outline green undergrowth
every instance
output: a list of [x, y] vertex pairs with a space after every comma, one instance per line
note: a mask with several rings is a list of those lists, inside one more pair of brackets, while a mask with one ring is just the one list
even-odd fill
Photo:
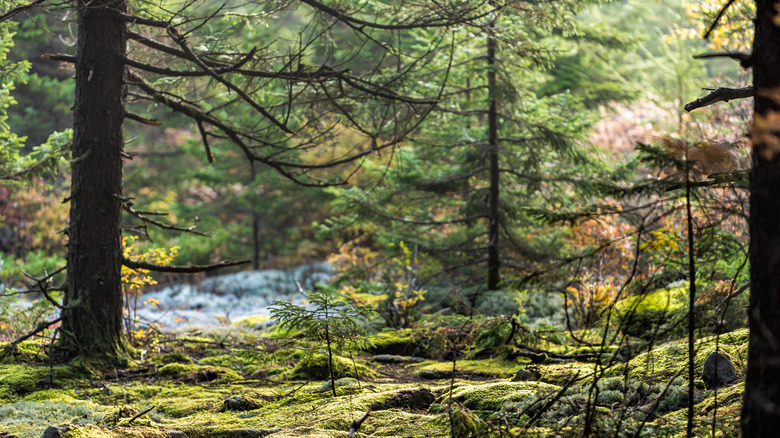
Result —
[[[582, 331], [534, 341], [535, 350], [549, 352], [538, 361], [516, 353], [524, 351], [522, 345], [505, 346], [507, 318], [499, 321], [482, 320], [466, 337], [451, 328], [429, 328], [421, 336], [408, 329], [372, 334], [372, 350], [334, 357], [337, 396], [333, 397], [325, 354], [308, 345], [236, 330], [181, 334], [159, 343], [159, 352], [148, 352], [124, 369], [89, 368], [84, 360], [73, 365], [49, 363], [40, 340], [21, 344], [16, 355], [0, 360], [0, 430], [20, 438], [40, 437], [49, 425], [68, 425], [64, 438], [153, 438], [174, 436], [168, 431], [180, 431], [190, 438], [254, 436], [281, 437], [347, 437], [354, 421], [369, 413], [356, 436], [401, 437], [445, 437], [452, 433], [498, 435], [496, 431], [507, 430], [516, 436], [576, 436], [589, 416], [595, 435], [620, 432], [628, 436], [679, 436], [685, 429], [687, 343], [684, 339], [645, 347], [633, 340], [634, 353], [621, 353], [623, 349], [606, 345], [604, 358], [560, 359], [553, 355], [590, 354], [603, 348], [583, 346], [572, 338], [597, 342], [600, 330]], [[707, 391], [698, 380], [695, 388], [696, 430], [711, 435], [713, 422], [718, 436], [736, 434], [744, 384], [747, 330], [739, 330], [719, 336], [697, 339], [696, 370], [699, 374], [704, 358], [716, 348], [734, 358], [738, 379], [732, 386]], [[427, 361], [374, 362], [374, 354], [417, 355], [428, 352]], [[441, 345], [459, 348], [453, 377], [453, 360], [437, 360], [448, 353]], [[478, 349], [463, 339], [481, 339]]]

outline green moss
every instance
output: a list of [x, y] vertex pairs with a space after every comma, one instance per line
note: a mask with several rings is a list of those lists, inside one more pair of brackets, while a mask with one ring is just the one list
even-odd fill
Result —
[[17, 372], [5, 375], [0, 378], [0, 386], [5, 386], [10, 393], [23, 394], [30, 392], [34, 390], [39, 380], [36, 375], [20, 372]]
[[[649, 382], [665, 382], [676, 376], [687, 375], [688, 353], [687, 340], [681, 340], [664, 344], [638, 356], [629, 361], [629, 378]], [[703, 363], [707, 356], [715, 350], [717, 345], [721, 352], [728, 354], [734, 359], [734, 363], [738, 376], [743, 375], [746, 369], [747, 355], [747, 343], [748, 329], [743, 329], [718, 336], [713, 336], [696, 340], [695, 345], [694, 371], [696, 376], [701, 376]], [[623, 365], [607, 370], [607, 376], [624, 373]]]
[[[302, 358], [296, 365], [292, 372], [292, 378], [304, 380], [324, 380], [330, 378], [328, 361], [328, 357], [323, 354], [312, 354]], [[349, 377], [361, 379], [371, 377], [375, 375], [367, 366], [359, 362], [354, 363], [350, 359], [333, 355], [333, 365], [335, 378]], [[355, 374], [355, 368], [356, 366], [358, 375]]]
[[[466, 374], [483, 377], [512, 377], [521, 367], [520, 363], [512, 360], [496, 359], [484, 359], [482, 360], [460, 360], [456, 362], [456, 375]], [[443, 378], [449, 377], [453, 368], [453, 362], [427, 361], [412, 365], [420, 372], [426, 371], [431, 372]]]
[[253, 315], [245, 317], [236, 320], [233, 324], [235, 325], [244, 326], [255, 329], [263, 328], [268, 321], [270, 321], [270, 317], [266, 315]]
[[66, 401], [28, 401], [24, 400], [0, 407], [0, 429], [24, 438], [40, 437], [49, 424], [66, 424], [75, 422], [88, 423], [95, 423], [103, 417], [103, 408], [90, 402], [70, 400]]
[[367, 339], [372, 346], [369, 350], [375, 354], [412, 355], [417, 355], [422, 354], [422, 349], [418, 344], [414, 337], [411, 329], [405, 329], [396, 331], [378, 333], [370, 336]]
[[182, 352], [170, 352], [172, 353], [167, 353], [159, 357], [156, 361], [167, 364], [175, 363], [184, 364], [192, 364], [193, 362], [192, 358], [186, 354]]
[[191, 364], [187, 364], [174, 362], [169, 364], [165, 365], [158, 370], [158, 374], [163, 377], [178, 377], [186, 375], [196, 371], [201, 368], [197, 365]]
[[627, 334], [634, 336], [647, 337], [656, 331], [660, 325], [669, 320], [673, 320], [683, 312], [687, 312], [688, 288], [688, 283], [684, 282], [680, 287], [660, 289], [644, 295], [634, 296], [618, 301], [615, 306], [622, 320], [620, 324]]
[[[487, 411], [498, 411], [529, 399], [535, 400], [542, 396], [546, 396], [559, 390], [559, 387], [541, 382], [494, 382], [485, 384], [461, 385], [454, 389], [452, 393], [453, 399], [460, 401], [466, 408]], [[450, 394], [446, 393], [436, 401], [440, 404], [445, 403]]]

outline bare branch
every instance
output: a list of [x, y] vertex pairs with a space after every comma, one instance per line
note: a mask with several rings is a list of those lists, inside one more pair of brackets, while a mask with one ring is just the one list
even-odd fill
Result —
[[135, 114], [131, 113], [126, 113], [124, 117], [144, 124], [158, 127], [163, 125], [164, 123], [158, 120], [145, 118]]
[[26, 340], [43, 331], [52, 325], [62, 321], [62, 316], [50, 321], [45, 321], [41, 323], [36, 327], [30, 331], [26, 334], [15, 340], [11, 343], [5, 346], [0, 354], [0, 358], [4, 357], [10, 353], [12, 353], [20, 343]]
[[[294, 134], [291, 130], [248, 95], [248, 94], [239, 87], [224, 78], [201, 60], [189, 47], [183, 37], [181, 37], [175, 29], [169, 27], [168, 32], [172, 39], [177, 42], [183, 51], [189, 55], [196, 64], [229, 89], [235, 92], [265, 117], [287, 134]], [[253, 57], [254, 51], [251, 52]]]
[[351, 425], [350, 428], [349, 434], [349, 438], [354, 438], [356, 433], [359, 429], [363, 422], [369, 417], [371, 411], [370, 407], [364, 415], [364, 416], [359, 419], [354, 420]]
[[60, 53], [56, 54], [51, 54], [45, 53], [41, 55], [41, 59], [66, 62], [75, 64], [76, 60], [76, 56], [72, 55], [64, 54]]
[[730, 88], [718, 88], [712, 91], [707, 95], [685, 105], [684, 109], [688, 112], [723, 101], [727, 102], [731, 100], [747, 98], [754, 96], [754, 90], [752, 86], [734, 89]]
[[12, 18], [16, 15], [27, 10], [34, 8], [40, 5], [47, 0], [36, 0], [26, 5], [22, 5], [12, 9], [0, 16], [0, 22], [6, 21]]
[[713, 32], [719, 21], [725, 13], [728, 8], [736, 1], [734, 0], [728, 0], [728, 2], [723, 6], [719, 12], [711, 25], [703, 36], [704, 39], [708, 39], [711, 33]]
[[153, 27], [164, 28], [168, 29], [171, 25], [171, 22], [135, 16], [130, 14], [122, 13], [118, 13], [117, 15], [119, 19], [128, 22], [132, 24], [139, 24]]
[[747, 53], [737, 52], [724, 52], [722, 53], [706, 53], [698, 55], [693, 56], [694, 59], [703, 59], [723, 57], [727, 57], [736, 60], [740, 62], [740, 66], [746, 69], [750, 68], [752, 64], [752, 55]]
[[472, 16], [467, 15], [470, 11], [464, 11], [456, 17], [444, 17], [435, 15], [431, 18], [420, 20], [406, 24], [385, 24], [363, 20], [350, 16], [347, 11], [341, 11], [315, 0], [299, 0], [306, 4], [331, 16], [336, 19], [359, 28], [365, 27], [386, 30], [398, 30], [441, 27], [449, 27], [457, 24], [461, 24], [488, 16], [494, 13], [501, 8], [500, 6], [485, 12], [476, 14]]
[[[176, 231], [187, 232], [203, 236], [208, 238], [208, 234], [194, 230], [194, 227], [184, 228], [165, 224], [159, 221], [157, 221], [146, 216], [147, 212], [142, 212], [134, 209], [130, 206], [126, 204], [123, 204], [123, 209], [130, 214], [134, 216], [142, 221], [146, 224], [147, 223], [151, 224], [161, 229], [171, 230]], [[155, 212], [156, 215], [162, 215], [159, 213]]]
[[139, 270], [139, 269], [157, 272], [180, 273], [194, 273], [207, 272], [223, 268], [244, 265], [252, 262], [250, 260], [243, 260], [234, 262], [224, 261], [208, 265], [179, 266], [159, 265], [136, 261], [123, 258], [122, 264], [130, 269]]

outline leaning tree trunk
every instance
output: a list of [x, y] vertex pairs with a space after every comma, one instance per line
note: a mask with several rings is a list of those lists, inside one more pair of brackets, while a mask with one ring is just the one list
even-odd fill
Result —
[[121, 284], [122, 247], [121, 242], [123, 120], [125, 87], [123, 58], [126, 52], [126, 25], [117, 14], [127, 12], [127, 0], [78, 0], [78, 42], [75, 79], [74, 132], [72, 151], [69, 237], [67, 282], [59, 347], [66, 358], [80, 355], [109, 360], [119, 358], [125, 350], [122, 328], [123, 299]]
[[780, 219], [780, 130], [780, 48], [780, 29], [777, 25], [779, 1], [771, 0], [756, 0], [757, 14], [752, 60], [755, 92], [752, 163], [750, 186], [750, 257], [751, 292], [749, 310], [749, 334], [748, 363], [742, 419], [743, 437], [768, 437], [777, 435], [777, 426], [780, 422]]

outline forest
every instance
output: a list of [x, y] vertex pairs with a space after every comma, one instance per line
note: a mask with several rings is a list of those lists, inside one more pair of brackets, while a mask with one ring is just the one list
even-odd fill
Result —
[[771, 437], [780, 421], [780, 123], [780, 2], [767, 0], [221, 0], [0, 0], [0, 438], [517, 437]]

